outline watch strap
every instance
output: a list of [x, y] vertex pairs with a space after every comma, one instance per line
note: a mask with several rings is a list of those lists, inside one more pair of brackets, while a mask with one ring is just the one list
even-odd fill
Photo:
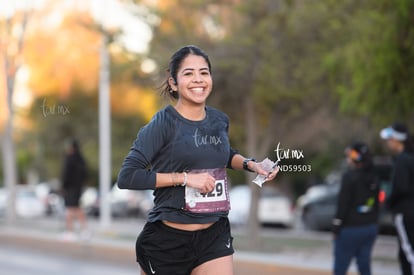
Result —
[[250, 172], [256, 172], [252, 170], [248, 167], [248, 162], [251, 161], [252, 161], [256, 162], [257, 160], [253, 158], [246, 158], [243, 162], [243, 169]]

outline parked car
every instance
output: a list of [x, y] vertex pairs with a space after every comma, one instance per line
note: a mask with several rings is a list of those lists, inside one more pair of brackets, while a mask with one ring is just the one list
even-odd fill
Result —
[[[114, 184], [109, 193], [109, 200], [112, 217], [145, 216], [153, 206], [153, 190], [137, 190], [119, 189], [116, 183]], [[98, 189], [94, 187], [87, 187], [84, 191], [81, 198], [81, 204], [86, 213], [91, 216], [99, 216], [100, 208], [100, 198]]]
[[152, 190], [135, 190], [121, 189], [115, 184], [111, 190], [110, 196], [111, 208], [111, 212], [114, 217], [141, 216], [144, 217], [149, 212], [153, 205], [153, 199]]
[[328, 184], [324, 184], [316, 185], [311, 187], [307, 189], [306, 193], [298, 198], [296, 206], [297, 211], [303, 225], [306, 229], [315, 230], [329, 230], [332, 225], [332, 220], [336, 212], [336, 208], [337, 198], [339, 191], [340, 183], [334, 183]]
[[40, 183], [35, 185], [34, 188], [35, 191], [37, 196], [42, 202], [45, 205], [46, 211], [45, 215], [50, 216], [63, 216], [65, 211], [64, 202], [62, 197], [57, 190], [54, 190], [48, 182], [42, 182]]
[[[15, 209], [17, 217], [26, 218], [35, 218], [43, 216], [46, 212], [46, 208], [41, 199], [37, 195], [34, 189], [30, 186], [17, 185], [16, 188]], [[3, 188], [0, 191], [0, 212], [3, 217], [6, 213], [8, 194], [7, 189]]]
[[[308, 188], [305, 194], [299, 197], [296, 204], [296, 208], [301, 222], [306, 229], [315, 230], [330, 230], [332, 225], [332, 220], [335, 216], [338, 196], [340, 188], [340, 183], [342, 172], [341, 170], [330, 175], [324, 183]], [[391, 214], [383, 203], [390, 193], [392, 165], [391, 160], [387, 158], [376, 158], [374, 161], [374, 168], [380, 180], [380, 196], [381, 200], [380, 211], [380, 217], [379, 221], [380, 231], [386, 233], [393, 231], [393, 226]]]
[[[285, 195], [275, 188], [268, 186], [263, 186], [260, 190], [260, 196], [258, 204], [258, 219], [261, 224], [266, 225], [276, 225], [284, 227], [292, 227], [294, 219], [292, 208], [292, 201]], [[229, 191], [231, 205], [231, 209], [229, 213], [229, 219], [232, 224], [237, 225], [244, 225], [248, 223], [249, 211], [250, 211], [251, 191], [249, 186], [245, 185], [241, 185], [233, 188]]]
[[81, 196], [80, 201], [80, 205], [88, 216], [92, 216], [96, 217], [99, 216], [100, 209], [99, 202], [99, 193], [97, 188], [88, 186], [84, 190]]
[[34, 218], [44, 216], [46, 212], [46, 207], [33, 189], [29, 188], [18, 188], [16, 195], [16, 214], [21, 217], [28, 218]]

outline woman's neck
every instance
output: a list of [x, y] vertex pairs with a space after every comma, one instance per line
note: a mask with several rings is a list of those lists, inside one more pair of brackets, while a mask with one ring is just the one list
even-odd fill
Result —
[[188, 120], [199, 121], [204, 119], [206, 115], [205, 106], [205, 104], [194, 106], [188, 106], [178, 103], [174, 106], [174, 107], [179, 114]]

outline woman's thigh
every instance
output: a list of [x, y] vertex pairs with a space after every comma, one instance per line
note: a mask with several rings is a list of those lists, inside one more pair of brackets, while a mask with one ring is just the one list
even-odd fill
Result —
[[214, 259], [206, 262], [198, 266], [192, 271], [191, 275], [214, 275], [218, 274], [223, 275], [233, 275], [233, 255], [228, 255], [230, 256], [226, 256]]

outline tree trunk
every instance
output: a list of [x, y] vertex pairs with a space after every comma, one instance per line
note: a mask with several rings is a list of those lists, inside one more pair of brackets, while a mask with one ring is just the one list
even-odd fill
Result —
[[1, 138], [3, 166], [4, 176], [4, 184], [7, 190], [6, 219], [7, 225], [12, 225], [15, 223], [16, 217], [15, 203], [16, 199], [17, 172], [15, 152], [15, 148], [13, 138], [13, 113], [12, 98], [14, 82], [14, 78], [15, 74], [7, 74], [9, 70], [9, 65], [5, 56], [4, 61], [4, 70], [6, 73], [6, 87], [7, 113], [6, 123], [2, 133], [2, 138]]
[[6, 220], [8, 225], [12, 225], [15, 223], [16, 217], [15, 205], [16, 197], [17, 173], [15, 153], [13, 140], [12, 136], [12, 118], [8, 118], [2, 139], [2, 153], [3, 161], [4, 181], [7, 191], [7, 195]]
[[[5, 39], [6, 43], [1, 49], [0, 53], [2, 54], [3, 61], [2, 65], [6, 76], [6, 99], [7, 101], [6, 124], [2, 132], [1, 140], [4, 176], [4, 185], [6, 186], [8, 195], [7, 199], [6, 220], [7, 224], [12, 225], [15, 223], [16, 217], [15, 200], [16, 202], [16, 190], [18, 181], [16, 157], [13, 135], [13, 122], [14, 114], [12, 101], [16, 74], [20, 66], [22, 52], [24, 45], [24, 37], [28, 20], [28, 15], [25, 11], [20, 21], [16, 21], [11, 17], [7, 18], [3, 23], [7, 34], [0, 39]], [[13, 37], [11, 36], [12, 30], [16, 29], [14, 23], [16, 23], [20, 28], [16, 43], [17, 52], [15, 56], [9, 56], [7, 49], [14, 44]]]

